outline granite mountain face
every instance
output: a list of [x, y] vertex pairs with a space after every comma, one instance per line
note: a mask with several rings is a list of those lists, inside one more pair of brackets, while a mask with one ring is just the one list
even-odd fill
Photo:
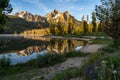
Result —
[[70, 19], [71, 19], [76, 23], [74, 24], [79, 24], [81, 22], [79, 21], [69, 14], [68, 11], [62, 12], [56, 11], [58, 10], [54, 10], [44, 16], [48, 21], [50, 20], [54, 20], [56, 22], [60, 22], [66, 24], [67, 24]]
[[77, 20], [72, 16], [67, 12], [69, 11], [62, 12], [55, 10], [52, 11], [44, 16], [43, 17], [39, 15], [33, 15], [30, 13], [26, 11], [24, 12], [19, 12], [15, 13], [15, 16], [25, 19], [26, 21], [39, 22], [44, 23], [48, 23], [50, 19], [51, 20], [54, 20], [56, 22], [66, 23], [70, 20], [68, 19], [72, 19], [75, 23], [79, 23], [79, 21]]
[[37, 15], [32, 15], [32, 14], [26, 11], [24, 12], [19, 12], [15, 13], [15, 16], [19, 17], [26, 20], [27, 21], [33, 22], [37, 22], [46, 23], [47, 22], [46, 18], [42, 17], [41, 16], [36, 14]]
[[8, 15], [8, 20], [6, 24], [6, 26], [10, 27], [6, 30], [5, 34], [6, 33], [13, 33], [13, 30], [10, 29], [13, 29], [17, 31], [15, 32], [22, 32], [26, 30], [38, 29], [49, 28], [49, 21], [51, 20], [57, 23], [58, 22], [60, 22], [64, 24], [64, 25], [68, 25], [67, 24], [70, 18], [71, 19], [74, 21], [75, 26], [80, 26], [81, 24], [81, 22], [76, 19], [67, 12], [69, 11], [62, 12], [55, 10], [52, 11], [44, 16], [36, 15], [38, 14], [34, 15], [26, 11], [20, 12], [18, 12], [13, 15]]

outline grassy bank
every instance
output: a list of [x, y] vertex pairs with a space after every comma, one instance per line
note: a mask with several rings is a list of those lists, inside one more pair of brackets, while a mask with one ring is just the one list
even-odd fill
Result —
[[[109, 43], [109, 44], [97, 52], [89, 55], [88, 60], [84, 62], [85, 63], [81, 66], [83, 67], [77, 68], [72, 68], [71, 70], [71, 68], [55, 74], [53, 78], [50, 80], [69, 80], [73, 78], [78, 78], [84, 80], [119, 80], [120, 78], [120, 65], [119, 63], [120, 59], [119, 55], [120, 57], [120, 47], [117, 47], [112, 44]], [[104, 42], [103, 40], [102, 42]]]
[[62, 54], [64, 55], [58, 54], [52, 54], [48, 53], [50, 54], [45, 54], [44, 56], [42, 55], [38, 55], [36, 59], [31, 60], [26, 63], [23, 63], [14, 65], [10, 65], [10, 61], [9, 58], [5, 58], [5, 57], [0, 59], [0, 74], [1, 78], [3, 76], [14, 74], [20, 73], [33, 69], [41, 68], [51, 66], [62, 62], [66, 60], [66, 58], [73, 57], [77, 57], [77, 56], [81, 57], [89, 55], [81, 52], [69, 52], [67, 53]]
[[[9, 75], [11, 78], [12, 74], [24, 73], [22, 72], [24, 72], [35, 69], [37, 70], [41, 68], [51, 66], [62, 62], [66, 60], [66, 58], [73, 57], [81, 57], [88, 56], [88, 58], [84, 63], [82, 66], [83, 67], [71, 68], [67, 69], [60, 72], [58, 72], [53, 76], [51, 80], [69, 80], [73, 78], [76, 78], [84, 80], [94, 80], [92, 79], [101, 80], [119, 80], [120, 78], [120, 63], [119, 65], [120, 57], [120, 47], [117, 47], [112, 44], [111, 45], [111, 40], [107, 39], [95, 39], [91, 41], [93, 42], [89, 44], [98, 44], [107, 45], [98, 51], [99, 52], [89, 54], [89, 55], [85, 53], [81, 52], [72, 52], [64, 53], [63, 55], [57, 54], [47, 54], [43, 56], [38, 56], [37, 59], [35, 59], [23, 64], [19, 64], [12, 66], [6, 67], [0, 74], [0, 75], [5, 77]], [[28, 80], [32, 78], [36, 75], [40, 76], [39, 75], [41, 74], [31, 74], [34, 76], [30, 77], [27, 74], [27, 77], [29, 77]], [[1, 79], [3, 80], [6, 78]], [[7, 79], [9, 80], [9, 78]], [[9, 59], [8, 60], [9, 62]]]

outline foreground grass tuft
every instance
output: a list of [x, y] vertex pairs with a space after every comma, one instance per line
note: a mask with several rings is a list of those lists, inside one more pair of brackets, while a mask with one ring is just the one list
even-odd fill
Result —
[[102, 38], [104, 39], [101, 38], [97, 38], [90, 41], [92, 42], [89, 44], [99, 44], [103, 45], [111, 43], [111, 40], [107, 38]]
[[66, 58], [73, 57], [84, 57], [90, 54], [88, 53], [86, 53], [78, 51], [74, 51], [70, 52], [67, 52], [62, 55]]
[[10, 60], [6, 58], [4, 58], [4, 57], [0, 59], [0, 72], [0, 76], [3, 76], [1, 74], [2, 74], [6, 75], [19, 73], [24, 72], [28, 70], [35, 69], [35, 68], [39, 68], [49, 66], [59, 63], [63, 62], [64, 60], [65, 62], [65, 59], [62, 55], [58, 54], [45, 54], [44, 56], [40, 55], [37, 56], [37, 59], [35, 59], [31, 60], [26, 63], [21, 63], [14, 65], [10, 65]]
[[120, 51], [120, 46], [116, 46], [112, 43], [109, 43], [109, 44], [101, 49], [103, 51], [107, 53], [114, 53], [112, 52]]
[[42, 55], [38, 55], [36, 60], [38, 68], [39, 67], [44, 67], [52, 65], [65, 61], [65, 59], [62, 55], [58, 54], [45, 54], [44, 56]]
[[10, 67], [10, 59], [3, 56], [0, 60], [0, 74], [3, 75], [6, 70]]
[[120, 57], [118, 56], [109, 56], [105, 58], [99, 62], [97, 62], [94, 64], [88, 65], [84, 68], [83, 73], [84, 71], [83, 75], [84, 73], [84, 80], [94, 80], [92, 79], [99, 80], [119, 80], [120, 78], [120, 65], [119, 60], [120, 62]]
[[55, 75], [51, 80], [70, 80], [72, 78], [80, 77], [81, 76], [81, 72], [80, 68], [70, 68], [68, 69], [63, 71], [56, 74]]
[[65, 61], [67, 59], [65, 58], [74, 57], [81, 57], [89, 55], [81, 52], [69, 52], [62, 55], [63, 54], [51, 54], [51, 53], [43, 55], [38, 55], [36, 59], [31, 60], [26, 63], [21, 63], [14, 65], [10, 65], [10, 60], [9, 60], [5, 58], [1, 59], [0, 62], [0, 66], [3, 66], [1, 67], [0, 67], [0, 76], [3, 76], [1, 74], [8, 75], [20, 73], [33, 69], [37, 68], [35, 69], [39, 68], [51, 66]]
[[120, 62], [119, 64], [120, 58], [120, 54], [112, 56], [111, 55], [107, 56], [109, 55], [106, 55], [106, 53], [100, 51], [100, 52], [92, 54], [89, 55], [89, 58], [84, 64], [81, 68], [71, 68], [55, 74], [55, 76], [50, 80], [70, 80], [70, 79], [79, 77], [80, 78], [83, 80], [119, 80], [120, 78]]

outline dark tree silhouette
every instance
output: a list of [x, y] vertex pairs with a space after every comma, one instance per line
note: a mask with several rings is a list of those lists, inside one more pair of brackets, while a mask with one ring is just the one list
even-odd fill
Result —
[[105, 32], [110, 36], [113, 38], [115, 46], [116, 45], [120, 45], [120, 0], [101, 0], [101, 3], [103, 4], [96, 6], [96, 10], [95, 8], [96, 12], [96, 15], [98, 19], [99, 21], [100, 19], [100, 23], [101, 22], [104, 29], [104, 33]]
[[4, 25], [6, 21], [5, 19], [6, 19], [5, 13], [6, 14], [10, 13], [13, 9], [11, 5], [9, 4], [9, 0], [0, 0], [0, 32], [1, 34], [4, 30]]
[[97, 28], [96, 21], [96, 16], [94, 11], [92, 14], [92, 26], [93, 24], [92, 32], [96, 32], [96, 26]]

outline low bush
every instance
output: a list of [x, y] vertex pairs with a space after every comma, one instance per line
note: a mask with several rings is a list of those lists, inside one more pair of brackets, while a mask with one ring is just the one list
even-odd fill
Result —
[[73, 57], [83, 57], [88, 55], [89, 53], [80, 52], [78, 51], [70, 51], [72, 52], [67, 52], [62, 55], [66, 58]]
[[21, 63], [14, 65], [10, 65], [10, 60], [6, 58], [1, 58], [0, 61], [0, 76], [3, 76], [1, 74], [7, 75], [12, 74], [21, 73], [31, 69], [39, 68], [46, 67], [54, 65], [58, 63], [60, 63], [64, 61], [65, 61], [66, 58], [71, 57], [80, 57], [88, 55], [89, 54], [87, 54], [80, 52], [69, 52], [62, 55], [60, 54], [53, 54], [49, 53], [44, 55], [38, 55], [36, 59], [31, 60], [25, 63]]
[[70, 68], [66, 70], [65, 70], [55, 74], [55, 76], [50, 80], [70, 80], [72, 78], [80, 77], [81, 76], [81, 72], [80, 68]]
[[10, 59], [3, 56], [4, 57], [0, 58], [0, 74], [4, 74], [4, 73], [10, 66]]
[[94, 39], [93, 39], [90, 44], [103, 44], [103, 45], [111, 43], [111, 40], [107, 38], [102, 38], [104, 39], [98, 38]]
[[120, 65], [119, 60], [120, 62], [120, 57], [118, 56], [108, 56], [106, 57], [100, 61], [93, 64], [90, 64], [84, 67], [83, 69], [83, 73], [82, 73], [84, 76], [84, 80], [119, 80], [120, 78]]
[[63, 56], [59, 54], [45, 54], [44, 56], [42, 55], [38, 55], [36, 60], [37, 62], [38, 67], [48, 66], [53, 65], [57, 63], [63, 62], [65, 60]]
[[0, 69], [2, 69], [5, 68], [3, 69], [10, 67], [10, 59], [3, 56], [4, 57], [0, 58]]
[[112, 43], [109, 43], [109, 44], [101, 49], [103, 51], [109, 53], [114, 53], [112, 52], [119, 51], [120, 50], [120, 46], [116, 46]]

